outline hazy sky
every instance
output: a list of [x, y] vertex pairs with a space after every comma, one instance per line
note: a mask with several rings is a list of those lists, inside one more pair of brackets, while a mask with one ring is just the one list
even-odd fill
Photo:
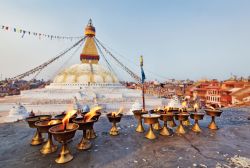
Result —
[[[139, 63], [139, 57], [142, 53], [144, 57], [145, 72], [148, 79], [156, 79], [163, 80], [162, 76], [168, 78], [185, 79], [214, 78], [225, 79], [229, 77], [231, 73], [241, 76], [250, 76], [250, 0], [159, 0], [155, 1], [149, 0], [98, 0], [26, 0], [0, 0], [0, 25], [5, 25], [48, 34], [76, 36], [83, 35], [83, 29], [91, 17], [97, 32], [97, 38], [115, 51], [114, 53], [118, 58], [118, 53], [127, 58], [119, 58], [125, 63], [139, 74], [141, 72], [130, 62]], [[20, 34], [0, 30], [0, 72], [3, 77], [11, 77], [27, 70], [55, 56], [68, 47], [73, 44], [73, 41], [63, 41], [43, 39], [39, 40], [32, 36], [25, 36], [22, 39]], [[48, 78], [53, 77], [58, 69], [67, 60], [66, 57], [50, 67], [39, 76]], [[68, 61], [66, 66], [79, 62], [80, 49], [76, 54], [72, 60]]]

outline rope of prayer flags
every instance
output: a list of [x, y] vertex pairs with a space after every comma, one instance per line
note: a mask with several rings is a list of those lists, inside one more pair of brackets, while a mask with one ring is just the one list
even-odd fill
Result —
[[68, 40], [79, 39], [83, 37], [81, 36], [76, 37], [70, 36], [63, 36], [53, 35], [49, 35], [47, 34], [34, 32], [21, 29], [11, 27], [3, 25], [1, 25], [2, 30], [8, 31], [12, 31], [16, 33], [20, 33], [23, 35], [21, 36], [22, 38], [26, 35], [24, 34], [32, 35], [36, 37], [38, 36], [38, 37], [40, 41], [43, 37], [46, 38], [53, 40], [54, 39], [61, 39], [66, 40], [64, 39]]

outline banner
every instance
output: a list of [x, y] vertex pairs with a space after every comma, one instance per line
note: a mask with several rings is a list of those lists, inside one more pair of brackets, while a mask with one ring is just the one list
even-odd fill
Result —
[[146, 78], [143, 68], [143, 56], [140, 56], [140, 60], [141, 74], [142, 79], [141, 77], [142, 81], [143, 84]]

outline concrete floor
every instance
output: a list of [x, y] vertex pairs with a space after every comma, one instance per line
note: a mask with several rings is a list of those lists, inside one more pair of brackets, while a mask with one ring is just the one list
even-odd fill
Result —
[[[39, 168], [48, 167], [64, 167], [68, 168], [81, 167], [93, 167], [116, 168], [120, 167], [124, 168], [133, 167], [179, 167], [183, 168], [192, 167], [215, 167], [219, 164], [225, 167], [230, 166], [228, 158], [238, 155], [245, 157], [250, 158], [250, 121], [246, 118], [250, 116], [250, 111], [230, 111], [228, 110], [223, 112], [222, 116], [216, 120], [220, 129], [217, 131], [211, 131], [206, 128], [210, 120], [208, 116], [199, 123], [204, 131], [200, 134], [195, 134], [188, 128], [188, 133], [183, 136], [174, 135], [170, 137], [164, 137], [156, 133], [158, 137], [155, 141], [144, 138], [144, 134], [135, 132], [136, 120], [131, 116], [124, 116], [120, 124], [120, 135], [115, 137], [111, 137], [108, 132], [111, 126], [106, 117], [106, 116], [101, 117], [98, 123], [94, 124], [98, 137], [92, 141], [92, 148], [87, 151], [80, 151], [76, 149], [76, 145], [80, 140], [82, 131], [77, 131], [76, 135], [73, 140], [69, 145], [71, 152], [75, 157], [72, 161], [63, 165], [56, 164], [54, 160], [58, 154], [59, 150], [55, 153], [47, 155], [43, 155], [39, 152], [40, 146], [30, 146], [29, 143], [35, 130], [29, 128], [25, 122], [21, 122], [9, 124], [0, 124], [0, 168], [14, 168], [35, 167]], [[147, 125], [144, 126], [147, 130]]]

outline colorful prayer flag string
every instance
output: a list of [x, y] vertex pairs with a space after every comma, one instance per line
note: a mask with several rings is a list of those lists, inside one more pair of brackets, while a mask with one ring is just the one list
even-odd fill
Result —
[[25, 30], [11, 27], [3, 25], [1, 25], [2, 30], [9, 31], [14, 31], [12, 32], [23, 34], [21, 35], [22, 39], [25, 35], [25, 34], [32, 35], [36, 37], [38, 36], [39, 41], [40, 40], [44, 37], [44, 39], [47, 38], [52, 40], [55, 39], [71, 40], [72, 41], [74, 39], [79, 39], [83, 37], [81, 36], [74, 37], [72, 36], [73, 37], [66, 36], [50, 35], [43, 33], [39, 33]]

